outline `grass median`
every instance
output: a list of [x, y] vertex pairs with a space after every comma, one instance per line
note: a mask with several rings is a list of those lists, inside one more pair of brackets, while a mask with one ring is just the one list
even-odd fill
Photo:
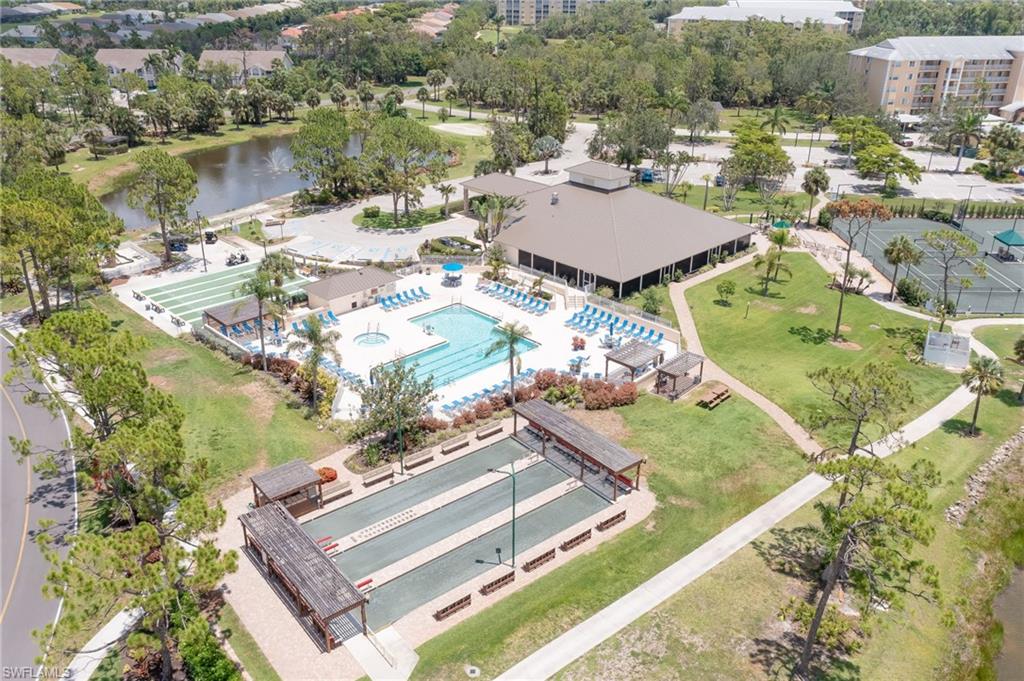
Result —
[[695, 406], [696, 394], [674, 403], [652, 396], [642, 396], [635, 405], [613, 411], [583, 413], [585, 422], [648, 459], [644, 474], [660, 503], [654, 512], [643, 522], [421, 646], [414, 679], [451, 679], [463, 675], [463, 665], [478, 665], [484, 678], [493, 678], [526, 655], [631, 590], [791, 484], [806, 471], [806, 463], [791, 440], [760, 410], [737, 395], [711, 412]]

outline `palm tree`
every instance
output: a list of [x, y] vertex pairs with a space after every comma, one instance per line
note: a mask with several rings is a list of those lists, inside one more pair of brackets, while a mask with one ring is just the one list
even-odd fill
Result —
[[368, 110], [370, 105], [374, 100], [374, 95], [372, 87], [369, 82], [364, 80], [359, 83], [356, 90], [357, 97], [362, 104], [363, 104], [364, 110]]
[[545, 165], [543, 174], [549, 174], [549, 160], [554, 157], [559, 156], [563, 150], [561, 143], [554, 137], [550, 135], [546, 135], [536, 139], [533, 144], [532, 149], [534, 156], [544, 160]]
[[451, 195], [455, 193], [456, 189], [453, 184], [445, 183], [441, 183], [434, 186], [435, 189], [441, 194], [443, 201], [442, 213], [445, 218], [449, 217], [449, 202]]
[[242, 282], [237, 291], [241, 299], [237, 306], [236, 310], [244, 305], [250, 298], [254, 299], [257, 305], [257, 331], [260, 343], [260, 348], [263, 372], [268, 370], [268, 365], [265, 347], [264, 318], [268, 315], [276, 318], [280, 316], [284, 308], [283, 301], [287, 294], [274, 280], [270, 273], [257, 270], [252, 278]]
[[417, 100], [421, 102], [421, 119], [425, 119], [425, 106], [426, 102], [430, 99], [430, 95], [429, 90], [425, 87], [420, 87], [417, 92], [416, 95]]
[[482, 242], [485, 250], [490, 240], [494, 238], [506, 227], [512, 214], [523, 206], [523, 200], [518, 197], [493, 194], [486, 197], [486, 200], [479, 205], [479, 209], [485, 218], [486, 222], [483, 226]]
[[683, 91], [679, 89], [675, 89], [665, 93], [662, 98], [661, 104], [665, 111], [670, 126], [674, 127], [679, 123], [684, 112], [688, 109], [690, 104]]
[[347, 100], [347, 95], [344, 86], [341, 82], [335, 82], [331, 87], [329, 91], [329, 96], [332, 103], [335, 104], [339, 111], [343, 109]]
[[890, 300], [895, 300], [895, 287], [898, 280], [898, 270], [901, 265], [916, 265], [921, 261], [922, 253], [905, 234], [900, 234], [893, 237], [886, 245], [883, 253], [888, 263], [894, 266], [894, 272], [891, 284]]
[[778, 273], [782, 272], [791, 277], [792, 273], [788, 266], [781, 262], [781, 257], [782, 253], [777, 246], [772, 245], [765, 254], [756, 254], [753, 262], [755, 269], [764, 269], [764, 273], [762, 276], [762, 295], [767, 295], [770, 282], [777, 279]]
[[993, 395], [1002, 387], [1004, 381], [1002, 365], [996, 359], [984, 356], [978, 356], [971, 360], [970, 364], [961, 375], [961, 384], [977, 397], [975, 403], [971, 425], [969, 431], [969, 435], [975, 435], [977, 431], [976, 426], [982, 396]]
[[259, 264], [257, 271], [263, 273], [267, 273], [273, 280], [275, 285], [279, 287], [283, 287], [286, 280], [294, 278], [296, 270], [294, 262], [287, 255], [280, 251], [267, 254]]
[[511, 404], [515, 406], [515, 380], [516, 368], [519, 346], [528, 339], [530, 332], [529, 328], [519, 322], [509, 321], [495, 328], [495, 333], [499, 336], [488, 349], [485, 354], [487, 356], [498, 353], [507, 353], [509, 364], [509, 374], [511, 397]]
[[[1018, 364], [1024, 365], [1024, 334], [1014, 343], [1014, 357]], [[1018, 396], [1019, 401], [1024, 401], [1024, 380], [1022, 380], [1021, 390]]]
[[505, 21], [505, 16], [502, 14], [496, 14], [493, 20], [494, 25], [496, 33], [495, 50], [495, 54], [497, 51], [500, 40], [501, 28]]
[[951, 140], [957, 140], [959, 144], [957, 162], [954, 172], [959, 172], [962, 159], [966, 146], [972, 142], [978, 144], [984, 135], [983, 127], [984, 115], [979, 111], [964, 109], [955, 113], [949, 130]]
[[785, 135], [787, 130], [787, 126], [790, 122], [786, 116], [783, 108], [780, 105], [773, 108], [768, 117], [760, 125], [761, 129], [770, 128], [770, 132], [774, 135], [778, 131], [780, 135]]
[[308, 347], [309, 353], [306, 358], [305, 364], [310, 377], [312, 408], [313, 414], [317, 414], [318, 372], [322, 358], [329, 358], [336, 362], [341, 363], [341, 358], [336, 349], [336, 344], [342, 337], [339, 331], [325, 328], [319, 318], [311, 315], [307, 317], [304, 324], [297, 332], [298, 339], [289, 343], [288, 350], [300, 352]]
[[780, 267], [782, 266], [782, 258], [785, 247], [792, 247], [797, 245], [796, 239], [790, 234], [789, 229], [774, 229], [769, 236], [769, 240], [773, 247], [778, 249], [774, 272], [772, 279], [777, 282]]
[[801, 185], [802, 189], [810, 196], [807, 222], [809, 227], [811, 223], [813, 206], [817, 195], [827, 192], [829, 186], [830, 180], [828, 173], [821, 166], [817, 166], [806, 172]]
[[426, 83], [433, 88], [433, 97], [434, 101], [439, 101], [439, 87], [444, 84], [447, 78], [446, 74], [439, 69], [430, 69], [426, 75]]

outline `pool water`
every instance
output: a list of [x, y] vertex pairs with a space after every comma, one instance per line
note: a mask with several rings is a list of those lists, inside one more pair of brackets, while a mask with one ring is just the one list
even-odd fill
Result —
[[[415, 374], [421, 380], [429, 376], [433, 377], [435, 387], [443, 386], [499, 363], [507, 361], [507, 352], [487, 355], [487, 351], [499, 336], [496, 330], [499, 320], [460, 304], [454, 304], [409, 320], [444, 340], [441, 344], [402, 358], [400, 361], [407, 365], [416, 365]], [[525, 339], [517, 345], [518, 354], [522, 354], [536, 347], [538, 343]]]
[[368, 332], [356, 336], [354, 339], [355, 344], [361, 346], [375, 346], [382, 345], [388, 342], [390, 338], [387, 334], [380, 332]]

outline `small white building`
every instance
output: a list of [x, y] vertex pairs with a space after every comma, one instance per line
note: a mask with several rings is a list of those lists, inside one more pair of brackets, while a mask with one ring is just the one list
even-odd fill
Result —
[[308, 284], [303, 287], [309, 298], [308, 307], [314, 310], [321, 309], [330, 310], [336, 314], [341, 314], [360, 308], [375, 304], [380, 296], [392, 295], [396, 290], [396, 283], [400, 280], [399, 276], [374, 266], [369, 266], [358, 269], [342, 272]]

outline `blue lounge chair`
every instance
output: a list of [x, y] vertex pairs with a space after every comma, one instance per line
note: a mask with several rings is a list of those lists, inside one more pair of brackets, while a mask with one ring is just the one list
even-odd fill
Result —
[[255, 333], [255, 329], [250, 325], [248, 321], [242, 321], [242, 327], [246, 333], [253, 334]]
[[580, 317], [582, 313], [576, 312], [564, 323], [564, 326], [569, 327], [573, 327]]
[[389, 295], [388, 299], [394, 310], [404, 305], [397, 295]]
[[317, 316], [323, 326], [328, 327], [333, 324], [325, 317], [323, 313], [318, 313]]
[[589, 317], [593, 317], [596, 312], [596, 307], [586, 304], [583, 313]]
[[235, 324], [234, 323], [231, 327], [232, 332], [237, 336], [241, 336], [244, 335], [243, 331]]
[[629, 328], [622, 331], [622, 334], [628, 336], [632, 335], [635, 331], [637, 327], [637, 323], [632, 321], [632, 325]]
[[384, 310], [389, 312], [393, 310], [394, 307], [388, 298], [380, 298], [379, 302], [381, 306]]
[[658, 345], [664, 340], [664, 332], [659, 332], [657, 336], [651, 342], [652, 344], [657, 346]]
[[431, 297], [429, 293], [424, 290], [423, 286], [419, 286], [418, 290], [420, 295], [425, 299], [429, 299]]
[[331, 321], [335, 323], [339, 325], [340, 321], [336, 316], [333, 311], [334, 310], [328, 310], [327, 315]]
[[224, 324], [220, 324], [220, 332], [223, 336], [228, 337], [229, 335], [228, 331], [225, 325]]
[[645, 342], [650, 342], [653, 338], [655, 333], [654, 329], [649, 329], [647, 333], [642, 339]]
[[615, 332], [620, 332], [626, 328], [629, 324], [629, 320], [624, 318], [623, 318], [615, 330], [617, 331]]
[[641, 325], [632, 335], [633, 338], [640, 338], [643, 334], [645, 331], [645, 326]]
[[300, 331], [298, 324], [296, 322], [292, 322], [291, 325], [294, 333], [298, 334]]
[[541, 301], [541, 302], [537, 310], [536, 309], [537, 314], [542, 315], [547, 313], [551, 305], [546, 301]]

